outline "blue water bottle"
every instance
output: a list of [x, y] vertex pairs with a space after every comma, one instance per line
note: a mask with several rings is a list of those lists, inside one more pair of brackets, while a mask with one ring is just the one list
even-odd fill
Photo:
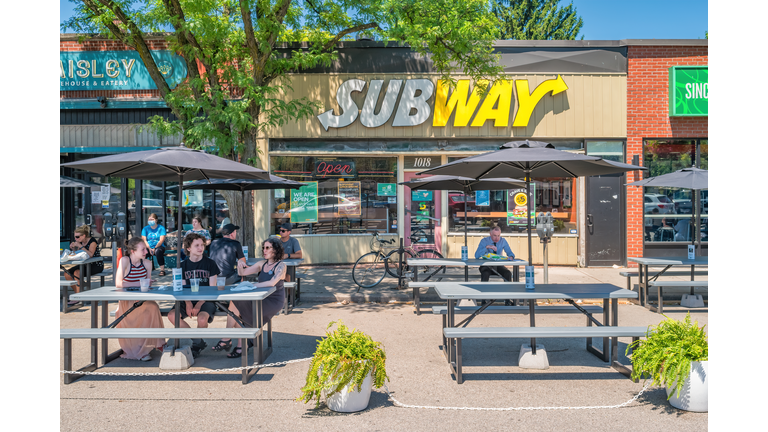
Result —
[[468, 250], [467, 246], [462, 246], [461, 251], [461, 260], [463, 261], [467, 261], [468, 259]]

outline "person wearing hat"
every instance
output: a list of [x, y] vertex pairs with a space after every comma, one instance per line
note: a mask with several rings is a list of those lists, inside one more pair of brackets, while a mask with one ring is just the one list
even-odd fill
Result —
[[[290, 259], [288, 258], [298, 259], [302, 259], [302, 252], [298, 240], [290, 237], [292, 227], [291, 223], [285, 223], [280, 226], [279, 231], [280, 238], [282, 242], [283, 252], [282, 259]], [[291, 275], [285, 275], [285, 281], [291, 281]]]
[[210, 258], [218, 265], [220, 272], [219, 277], [224, 277], [228, 286], [242, 281], [239, 275], [237, 269], [247, 267], [241, 244], [236, 238], [239, 227], [230, 223], [222, 226], [221, 231], [222, 237], [213, 241], [210, 246], [209, 254]]

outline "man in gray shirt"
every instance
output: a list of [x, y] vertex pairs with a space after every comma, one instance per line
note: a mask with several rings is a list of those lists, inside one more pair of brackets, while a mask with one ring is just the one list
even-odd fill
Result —
[[[298, 240], [290, 237], [292, 228], [291, 223], [285, 223], [280, 226], [279, 231], [284, 253], [282, 259], [290, 259], [288, 258], [298, 259], [302, 259], [302, 252]], [[290, 275], [286, 275], [285, 281], [290, 281]]]

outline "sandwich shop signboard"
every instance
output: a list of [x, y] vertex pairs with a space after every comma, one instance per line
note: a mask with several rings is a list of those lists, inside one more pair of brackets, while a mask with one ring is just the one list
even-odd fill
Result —
[[[368, 128], [380, 127], [392, 118], [392, 127], [412, 127], [425, 123], [433, 112], [432, 127], [446, 127], [451, 116], [455, 112], [453, 127], [481, 127], [491, 119], [494, 127], [508, 127], [511, 120], [513, 127], [526, 127], [538, 103], [546, 97], [552, 97], [569, 89], [561, 76], [557, 74], [556, 78], [545, 80], [531, 90], [527, 79], [502, 79], [489, 84], [484, 98], [470, 87], [470, 79], [460, 79], [451, 93], [447, 83], [438, 80], [437, 87], [430, 79], [390, 79], [384, 91], [384, 80], [370, 80], [350, 79], [340, 85], [336, 93], [336, 100], [341, 110], [341, 115], [334, 115], [334, 110], [329, 110], [317, 116], [324, 129], [348, 127], [359, 119], [361, 124]], [[362, 92], [368, 87], [362, 108], [358, 107], [350, 95], [354, 92]], [[375, 110], [383, 90], [384, 94], [378, 114]], [[513, 107], [513, 98], [516, 98], [516, 113]], [[434, 102], [428, 102], [434, 93]]]
[[[60, 91], [97, 90], [145, 90], [157, 88], [137, 51], [60, 51]], [[182, 58], [170, 51], [151, 51], [152, 56], [161, 73], [170, 87], [174, 88], [187, 77], [186, 64]]]

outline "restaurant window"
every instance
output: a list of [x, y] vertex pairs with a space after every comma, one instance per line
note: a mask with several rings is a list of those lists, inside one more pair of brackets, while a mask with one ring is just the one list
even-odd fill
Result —
[[[644, 240], [648, 243], [678, 242], [689, 243], [694, 239], [694, 210], [695, 192], [689, 189], [654, 187], [644, 187], [643, 205], [644, 223]], [[647, 169], [644, 179], [670, 173], [684, 168], [693, 167], [708, 169], [708, 140], [687, 139], [689, 140], [644, 140], [644, 165]], [[702, 242], [708, 242], [707, 235], [708, 190], [702, 190], [701, 195], [702, 216], [701, 237]]]
[[[504, 190], [480, 191], [467, 193], [467, 232], [486, 234], [491, 226], [500, 226], [502, 233], [527, 233], [527, 220], [525, 216], [527, 209], [527, 201], [514, 199], [519, 195], [525, 196], [525, 185]], [[534, 215], [543, 212], [551, 212], [554, 220], [555, 234], [567, 234], [576, 228], [576, 181], [571, 178], [536, 178], [531, 183], [531, 194], [534, 200]], [[464, 233], [464, 198], [461, 191], [448, 191], [449, 233]], [[535, 217], [531, 221], [531, 231], [535, 234]], [[449, 163], [462, 157], [449, 157]]]
[[368, 232], [397, 233], [397, 157], [375, 157], [270, 156], [270, 172], [277, 176], [306, 183], [301, 189], [279, 189], [271, 191], [272, 208], [270, 232], [277, 235], [279, 224], [290, 222], [294, 225], [293, 234], [339, 234]]

